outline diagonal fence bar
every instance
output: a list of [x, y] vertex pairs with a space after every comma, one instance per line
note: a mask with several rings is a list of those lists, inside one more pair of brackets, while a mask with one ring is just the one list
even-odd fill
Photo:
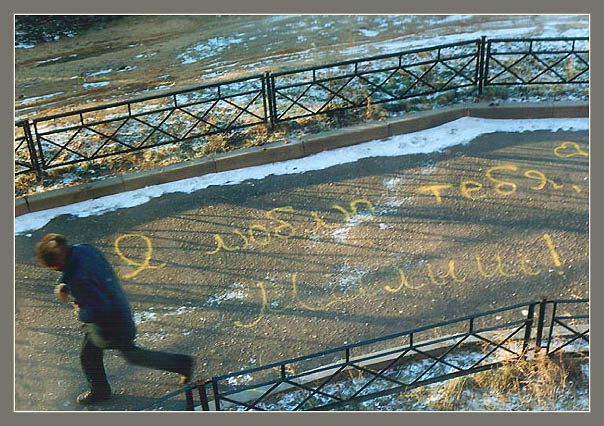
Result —
[[[527, 351], [545, 349], [550, 356], [576, 340], [588, 341], [589, 330], [582, 330], [574, 323], [588, 318], [589, 299], [534, 301], [493, 310], [343, 346], [308, 355], [216, 377], [207, 383], [199, 382], [196, 386], [203, 395], [198, 410], [249, 410], [264, 411], [277, 409], [281, 411], [332, 410], [391, 394], [404, 392], [421, 386], [496, 368], [510, 360], [526, 359]], [[337, 384], [353, 370], [369, 377], [345, 390]], [[461, 332], [424, 339], [416, 337], [425, 332], [438, 333], [450, 326], [461, 327]], [[296, 373], [294, 366], [308, 364], [327, 357], [331, 362]], [[562, 345], [553, 348], [554, 327], [562, 327], [566, 340]], [[393, 345], [402, 338], [407, 339], [404, 345], [376, 351], [371, 349], [377, 344]], [[211, 386], [214, 402], [210, 405], [205, 386]], [[251, 377], [251, 383], [237, 384], [238, 378]], [[278, 404], [282, 395], [289, 395], [285, 407]], [[530, 344], [533, 328], [537, 328], [534, 346]], [[538, 308], [540, 318], [535, 322], [534, 315]], [[560, 306], [569, 307], [560, 315]], [[192, 403], [187, 396], [187, 407]], [[140, 409], [149, 409], [154, 403]]]
[[176, 143], [203, 144], [207, 136], [220, 133], [225, 133], [267, 123], [268, 114], [265, 103], [266, 89], [263, 76], [252, 76], [247, 78], [200, 86], [174, 92], [34, 119], [32, 123], [42, 168], [47, 169], [153, 148]]
[[589, 37], [563, 38], [487, 39], [483, 36], [478, 39], [274, 73], [268, 73], [184, 89], [15, 123], [15, 175], [46, 170], [176, 144], [187, 144], [193, 147], [202, 146], [210, 136], [238, 131], [262, 124], [272, 129], [280, 123], [384, 104], [401, 111], [413, 99], [462, 90], [481, 95], [488, 86], [589, 85]]
[[589, 37], [575, 37], [573, 38], [541, 38], [519, 39], [491, 39], [486, 41], [487, 49], [483, 86], [518, 86], [564, 84], [589, 84]]

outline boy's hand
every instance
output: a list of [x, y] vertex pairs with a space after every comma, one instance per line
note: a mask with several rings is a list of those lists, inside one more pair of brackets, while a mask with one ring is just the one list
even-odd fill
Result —
[[66, 285], [67, 284], [62, 283], [57, 285], [56, 285], [54, 289], [55, 296], [62, 302], [67, 303], [68, 301], [68, 289]]
[[73, 302], [69, 302], [73, 308], [76, 313], [78, 313], [80, 309], [79, 305], [75, 302], [71, 301]]

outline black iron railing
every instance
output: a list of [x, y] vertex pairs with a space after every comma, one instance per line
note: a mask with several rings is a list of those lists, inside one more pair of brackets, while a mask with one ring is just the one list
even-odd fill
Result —
[[480, 39], [466, 42], [450, 44], [387, 55], [378, 56], [329, 65], [271, 74], [270, 81], [272, 100], [271, 120], [275, 123], [331, 112], [402, 100], [460, 88], [478, 86]]
[[[332, 349], [234, 373], [214, 377], [210, 380], [191, 384], [138, 410], [149, 410], [174, 397], [185, 395], [187, 410], [236, 410], [250, 411], [278, 410], [282, 411], [331, 410], [438, 382], [499, 367], [502, 363], [525, 358], [531, 351], [552, 355], [577, 340], [589, 341], [589, 299], [535, 301], [489, 311]], [[348, 381], [346, 386], [336, 385], [354, 372], [364, 376], [366, 380]], [[288, 394], [287, 403], [278, 402], [284, 394]], [[196, 405], [194, 394], [200, 399]], [[244, 378], [247, 384], [239, 384]]]
[[589, 40], [586, 36], [576, 38], [546, 38], [524, 39], [494, 39], [486, 41], [486, 46], [484, 86], [542, 85], [547, 84], [589, 84]]
[[406, 100], [461, 89], [470, 89], [480, 94], [487, 86], [514, 86], [589, 84], [589, 39], [585, 37], [569, 38], [498, 39], [488, 40], [483, 37], [479, 39], [336, 63], [233, 80], [50, 116], [21, 121], [15, 124], [15, 173], [40, 172], [53, 168], [177, 143], [194, 145], [206, 143], [205, 137], [259, 125], [274, 126], [287, 121], [364, 107], [374, 104], [392, 104]]
[[29, 124], [25, 121], [20, 121], [15, 123], [15, 175], [31, 172], [40, 172], [40, 168], [38, 162], [38, 157], [36, 154], [35, 145], [31, 134]]
[[36, 119], [31, 122], [34, 132], [42, 169], [47, 169], [179, 142], [192, 143], [198, 138], [217, 133], [223, 133], [267, 122], [265, 82], [261, 75], [243, 79], [214, 84], [108, 105]]

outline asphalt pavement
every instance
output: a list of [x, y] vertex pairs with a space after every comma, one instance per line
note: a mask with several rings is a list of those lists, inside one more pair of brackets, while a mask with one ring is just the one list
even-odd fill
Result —
[[[74, 399], [87, 385], [79, 366], [80, 327], [71, 309], [54, 299], [53, 287], [60, 275], [37, 265], [33, 256], [34, 244], [47, 232], [63, 233], [73, 242], [87, 242], [101, 249], [117, 272], [138, 320], [138, 343], [148, 348], [192, 354], [197, 358], [196, 378], [207, 378], [470, 314], [541, 298], [587, 298], [589, 286], [589, 166], [588, 131], [534, 132], [485, 134], [466, 146], [454, 147], [438, 153], [364, 159], [318, 171], [250, 180], [234, 185], [209, 187], [191, 194], [167, 194], [139, 206], [88, 217], [61, 216], [27, 236], [15, 237], [15, 374], [17, 410], [80, 410]], [[176, 375], [130, 366], [112, 350], [105, 354], [106, 368], [116, 397], [92, 410], [131, 410], [178, 388]]]

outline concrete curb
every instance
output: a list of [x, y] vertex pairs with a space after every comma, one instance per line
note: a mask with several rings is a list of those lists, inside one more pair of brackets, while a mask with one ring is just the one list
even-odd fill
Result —
[[145, 187], [213, 173], [299, 158], [320, 152], [402, 134], [410, 133], [438, 126], [465, 116], [481, 118], [505, 119], [557, 118], [589, 117], [589, 104], [584, 102], [548, 103], [494, 105], [486, 103], [476, 103], [411, 114], [403, 118], [390, 119], [380, 123], [364, 124], [344, 129], [335, 130], [307, 137], [300, 140], [295, 139], [239, 150], [168, 166], [154, 170], [127, 174], [102, 180], [15, 199], [15, 216], [62, 206]]

